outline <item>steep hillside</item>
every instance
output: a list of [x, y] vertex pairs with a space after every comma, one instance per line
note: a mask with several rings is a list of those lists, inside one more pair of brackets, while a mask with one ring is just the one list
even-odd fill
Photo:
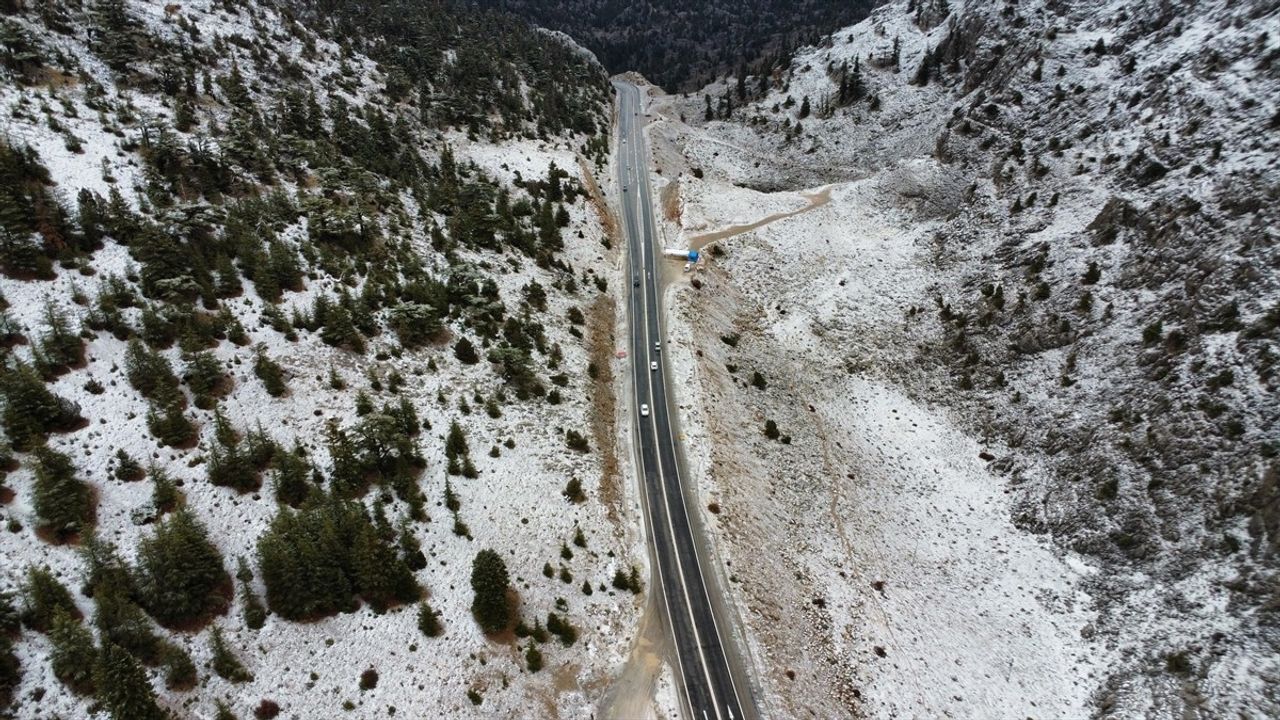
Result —
[[[694, 90], [728, 72], [744, 78], [749, 69], [773, 68], [785, 64], [793, 48], [813, 42], [840, 27], [864, 18], [874, 3], [870, 0], [835, 2], [828, 0], [751, 0], [747, 2], [714, 2], [688, 3], [659, 0], [620, 3], [612, 0], [472, 0], [477, 6], [507, 10], [546, 27], [566, 32], [593, 51], [612, 72], [639, 71], [655, 83], [674, 91]], [[740, 88], [742, 99], [755, 88]]]
[[593, 57], [563, 39], [510, 18], [422, 3], [77, 0], [4, 4], [0, 25], [0, 455], [0, 715], [20, 717], [389, 717], [586, 715], [627, 650], [638, 617], [642, 557], [617, 475], [610, 356], [614, 310], [607, 291], [618, 264], [594, 176], [606, 170], [609, 85]]
[[[661, 119], [652, 126], [672, 244], [710, 245], [710, 265], [673, 298], [689, 327], [685, 359], [694, 404], [687, 429], [703, 456], [709, 516], [745, 599], [741, 610], [755, 632], [765, 694], [779, 714], [957, 717], [1264, 717], [1278, 712], [1278, 538], [1276, 357], [1280, 349], [1280, 279], [1275, 198], [1280, 189], [1280, 40], [1274, 3], [1026, 2], [993, 4], [903, 0], [797, 54], [789, 69], [747, 84], [769, 86], [768, 94], [744, 106], [725, 106], [733, 83], [712, 85], [693, 99], [653, 95]], [[747, 560], [775, 552], [788, 573]], [[774, 221], [742, 235], [734, 229], [776, 214]]]

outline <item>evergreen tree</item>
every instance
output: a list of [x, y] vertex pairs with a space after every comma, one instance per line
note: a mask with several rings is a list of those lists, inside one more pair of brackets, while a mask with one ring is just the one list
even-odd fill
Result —
[[39, 632], [47, 632], [51, 627], [55, 616], [60, 612], [74, 619], [80, 619], [82, 615], [72, 599], [67, 589], [52, 573], [47, 567], [30, 567], [23, 586], [23, 602], [22, 621], [28, 627]]
[[418, 628], [426, 637], [437, 637], [442, 634], [443, 628], [437, 612], [425, 601], [420, 604], [418, 618]]
[[182, 497], [175, 484], [166, 471], [159, 467], [153, 465], [149, 472], [153, 483], [152, 504], [158, 514], [164, 514], [176, 509]]
[[207, 351], [192, 354], [187, 356], [184, 379], [194, 396], [196, 406], [203, 409], [212, 409], [215, 399], [229, 390], [230, 379], [221, 364], [213, 354]]
[[94, 663], [97, 653], [92, 634], [83, 624], [60, 608], [54, 611], [49, 637], [51, 645], [50, 659], [54, 676], [73, 692], [82, 695], [90, 695], [94, 694], [93, 673]]
[[143, 605], [156, 620], [168, 628], [197, 621], [226, 611], [231, 582], [218, 550], [210, 541], [205, 527], [186, 510], [180, 510], [157, 525], [154, 536], [142, 540], [139, 550], [138, 585]]
[[95, 513], [95, 499], [91, 487], [75, 477], [75, 469], [68, 456], [43, 446], [35, 450], [36, 465], [33, 503], [40, 526], [60, 542], [64, 541], [92, 526]]
[[246, 448], [248, 444], [240, 442], [239, 435], [220, 412], [215, 412], [215, 443], [210, 448], [207, 466], [207, 476], [210, 483], [216, 486], [233, 488], [241, 493], [258, 491], [261, 483], [259, 473]]
[[242, 556], [238, 561], [237, 577], [241, 583], [241, 594], [246, 627], [253, 630], [261, 629], [265, 623], [267, 611], [252, 586], [253, 573]]
[[928, 84], [932, 76], [933, 67], [936, 62], [934, 51], [927, 48], [925, 53], [912, 80], [912, 84], [918, 86], [924, 86]]
[[233, 683], [247, 682], [253, 679], [253, 675], [245, 668], [243, 664], [227, 645], [220, 629], [216, 626], [212, 629], [210, 640], [212, 654], [211, 667], [218, 676]]
[[509, 589], [509, 579], [505, 563], [496, 552], [487, 549], [479, 552], [473, 561], [471, 584], [474, 594], [472, 612], [478, 623], [486, 633], [495, 633], [507, 629], [511, 620], [511, 613], [507, 596]]
[[583, 491], [581, 482], [578, 478], [574, 477], [568, 480], [565, 489], [561, 492], [571, 503], [581, 503], [585, 501], [586, 497]]
[[281, 452], [276, 455], [272, 484], [276, 501], [294, 508], [301, 507], [316, 488], [310, 481], [313, 471], [312, 465], [301, 455], [301, 448], [296, 448], [291, 452]]
[[187, 690], [193, 688], [198, 678], [197, 669], [189, 654], [182, 648], [171, 643], [165, 643], [162, 647], [160, 653], [160, 661], [163, 668], [165, 685], [168, 690]]
[[98, 534], [90, 534], [83, 542], [79, 553], [84, 565], [84, 593], [92, 598], [102, 592], [118, 592], [131, 597], [135, 592], [132, 571], [122, 558], [114, 544], [104, 540]]
[[854, 103], [864, 97], [866, 90], [860, 67], [860, 58], [855, 55], [852, 66], [844, 77], [842, 84], [842, 104]]
[[360, 504], [331, 497], [321, 497], [298, 512], [282, 507], [268, 530], [258, 541], [259, 567], [265, 587], [268, 606], [274, 612], [287, 620], [303, 620], [356, 609], [358, 596], [363, 596], [377, 607], [416, 600], [421, 591], [404, 561], [394, 552], [387, 539], [378, 533]]
[[168, 715], [158, 706], [149, 680], [144, 670], [130, 654], [122, 648], [110, 642], [105, 642], [94, 664], [93, 682], [98, 690], [98, 698], [106, 708], [112, 720], [168, 720]]
[[451, 422], [446, 442], [446, 454], [449, 474], [462, 474], [462, 460], [469, 460], [469, 449], [465, 434], [456, 420]]
[[3, 398], [3, 426], [14, 450], [25, 451], [49, 433], [70, 430], [83, 421], [77, 405], [50, 392], [38, 374], [29, 366], [18, 361], [10, 365], [0, 365], [0, 394]]
[[464, 364], [471, 365], [479, 362], [479, 357], [473, 345], [467, 337], [463, 336], [457, 342], [454, 347], [454, 353], [456, 358]]
[[559, 638], [563, 646], [570, 647], [575, 643], [578, 636], [578, 632], [576, 628], [565, 619], [556, 613], [552, 612], [548, 614], [546, 626], [547, 630]]
[[366, 526], [357, 534], [352, 554], [352, 561], [357, 587], [362, 597], [370, 603], [376, 612], [381, 612], [391, 606], [415, 601], [419, 598], [421, 590], [408, 567], [398, 559], [393, 549], [378, 537], [372, 526]]
[[6, 635], [0, 634], [0, 710], [7, 708], [11, 701], [13, 693], [20, 683], [22, 675], [22, 669], [20, 660], [14, 651], [11, 639]]
[[144, 397], [166, 402], [175, 401], [180, 395], [178, 391], [178, 380], [168, 360], [160, 354], [150, 350], [136, 337], [129, 341], [125, 356], [125, 365], [126, 375], [132, 387], [140, 392]]
[[94, 621], [104, 645], [108, 643], [122, 648], [142, 663], [149, 665], [155, 664], [159, 659], [163, 645], [146, 614], [121, 587], [112, 587], [98, 590], [95, 594], [96, 611]]
[[174, 447], [184, 447], [193, 444], [196, 439], [197, 428], [183, 413], [183, 403], [180, 396], [162, 405], [152, 404], [148, 412], [147, 423], [149, 431], [164, 445]]
[[137, 21], [129, 14], [124, 0], [96, 0], [93, 7], [93, 20], [96, 32], [91, 36], [96, 38], [95, 51], [109, 67], [119, 72], [126, 72], [138, 56], [138, 38], [140, 31]]
[[256, 354], [253, 370], [255, 374], [262, 382], [269, 395], [276, 397], [282, 396], [287, 392], [287, 388], [282, 367], [266, 355], [265, 348], [259, 347]]
[[41, 340], [40, 354], [51, 368], [63, 369], [77, 367], [84, 363], [84, 343], [77, 333], [72, 330], [65, 314], [51, 302], [47, 302], [44, 311], [44, 321], [47, 329]]
[[122, 482], [133, 482], [141, 479], [145, 476], [145, 472], [140, 463], [131, 456], [122, 448], [115, 453], [116, 465], [113, 475], [116, 479]]
[[15, 605], [12, 593], [0, 591], [0, 637], [15, 636], [20, 632], [21, 624], [21, 616]]

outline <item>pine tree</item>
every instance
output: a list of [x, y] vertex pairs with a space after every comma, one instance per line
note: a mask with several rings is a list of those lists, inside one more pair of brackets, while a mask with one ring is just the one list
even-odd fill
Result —
[[72, 330], [65, 314], [51, 302], [47, 302], [44, 311], [44, 321], [47, 329], [41, 340], [40, 352], [50, 367], [61, 370], [81, 366], [84, 362], [84, 343], [77, 333]]
[[507, 596], [509, 589], [509, 579], [505, 563], [496, 552], [487, 549], [479, 552], [473, 561], [471, 583], [474, 593], [472, 612], [482, 629], [487, 633], [495, 633], [506, 629], [511, 622], [511, 613]]
[[203, 409], [212, 409], [215, 399], [229, 390], [230, 380], [222, 365], [212, 353], [206, 351], [192, 354], [187, 356], [184, 379], [194, 396], [196, 406]]
[[927, 48], [925, 53], [912, 80], [912, 84], [918, 86], [923, 86], [928, 85], [932, 75], [932, 70], [936, 60], [933, 50]]
[[267, 612], [251, 583], [254, 575], [243, 557], [238, 560], [237, 578], [241, 581], [241, 594], [246, 627], [253, 630], [261, 629], [265, 623]]
[[140, 32], [136, 21], [128, 12], [124, 0], [96, 0], [93, 10], [93, 19], [96, 31], [95, 52], [113, 69], [119, 72], [126, 72], [138, 56], [138, 36]]
[[0, 364], [0, 394], [3, 398], [3, 425], [14, 450], [25, 451], [49, 433], [70, 430], [83, 421], [77, 405], [50, 392], [38, 374], [29, 366], [20, 362], [15, 362], [9, 365]]
[[97, 590], [94, 598], [96, 606], [94, 621], [104, 645], [108, 643], [122, 648], [139, 661], [150, 666], [158, 662], [163, 645], [146, 614], [126, 592], [126, 588], [113, 587]]
[[139, 550], [138, 585], [143, 605], [160, 624], [170, 628], [193, 622], [226, 611], [231, 582], [218, 550], [210, 541], [203, 525], [186, 510], [180, 510], [157, 525], [154, 536], [142, 540]]
[[312, 465], [301, 455], [301, 448], [296, 448], [291, 452], [281, 452], [276, 455], [272, 483], [276, 502], [295, 508], [301, 507], [316, 488], [310, 481], [313, 471]]
[[94, 683], [98, 690], [98, 698], [106, 708], [112, 720], [168, 720], [167, 714], [157, 705], [151, 685], [144, 670], [128, 652], [113, 643], [105, 642], [94, 665]]
[[54, 676], [73, 692], [82, 695], [90, 695], [94, 694], [93, 673], [94, 663], [97, 653], [92, 634], [83, 624], [60, 608], [54, 611], [49, 636], [51, 645], [50, 660]]
[[552, 612], [548, 614], [546, 626], [547, 630], [558, 637], [564, 647], [570, 647], [575, 643], [578, 636], [578, 632], [576, 628], [565, 619], [556, 613]]
[[152, 404], [148, 412], [147, 423], [149, 431], [164, 445], [174, 447], [184, 447], [193, 444], [196, 439], [197, 428], [185, 415], [183, 411], [183, 402], [179, 399], [175, 399], [161, 405]]
[[526, 649], [525, 654], [526, 665], [529, 673], [536, 673], [542, 669], [543, 665], [543, 658], [542, 654], [535, 644], [531, 642]]
[[385, 542], [378, 538], [372, 526], [367, 526], [357, 534], [352, 552], [352, 563], [355, 575], [356, 586], [361, 596], [371, 604], [376, 612], [381, 612], [390, 606], [416, 601], [422, 590], [405, 564]]
[[226, 644], [220, 628], [215, 626], [212, 630], [210, 640], [212, 654], [211, 667], [218, 676], [233, 683], [247, 682], [253, 679], [253, 675], [247, 670], [239, 659]]
[[122, 448], [115, 453], [116, 465], [113, 475], [116, 479], [122, 482], [133, 482], [141, 479], [145, 476], [145, 472], [140, 463], [131, 456]]
[[47, 567], [30, 567], [23, 586], [23, 602], [22, 621], [28, 627], [39, 632], [47, 632], [51, 628], [54, 617], [61, 612], [74, 619], [79, 619], [82, 615], [76, 606], [65, 586], [57, 579]]
[[152, 505], [158, 514], [162, 515], [175, 510], [181, 500], [181, 496], [175, 484], [164, 469], [153, 465], [149, 472], [153, 482]]
[[351, 551], [360, 528], [369, 522], [361, 506], [329, 496], [296, 513], [283, 506], [257, 544], [259, 568], [266, 591], [267, 603], [272, 612], [287, 620], [304, 620], [355, 609], [355, 583], [352, 577]]
[[0, 634], [0, 710], [6, 709], [11, 702], [13, 693], [20, 684], [22, 676], [21, 662], [13, 649], [12, 642], [8, 635]]
[[437, 612], [424, 600], [419, 606], [418, 623], [419, 630], [427, 637], [437, 637], [442, 634], [443, 628]]
[[104, 592], [117, 592], [131, 596], [135, 591], [131, 569], [121, 557], [115, 545], [96, 534], [90, 534], [83, 542], [79, 553], [84, 565], [84, 593], [92, 597]]
[[164, 643], [160, 652], [160, 661], [164, 671], [165, 687], [170, 690], [187, 690], [193, 688], [198, 678], [197, 669], [189, 654], [182, 648], [171, 643]]
[[168, 402], [175, 401], [180, 395], [177, 390], [178, 380], [168, 360], [161, 355], [148, 349], [137, 337], [129, 341], [125, 356], [125, 366], [126, 374], [131, 386], [147, 398]]
[[446, 442], [446, 456], [450, 461], [469, 456], [469, 449], [465, 434], [456, 420], [451, 422], [449, 431]]
[[64, 541], [81, 532], [92, 527], [95, 513], [95, 499], [91, 487], [75, 477], [75, 469], [68, 456], [43, 446], [35, 450], [36, 467], [33, 503], [40, 526], [60, 542]]
[[269, 395], [276, 397], [282, 397], [288, 390], [284, 377], [283, 368], [266, 355], [265, 348], [259, 347], [256, 354], [253, 370], [255, 374], [262, 382]]
[[855, 55], [853, 59], [853, 65], [849, 72], [845, 88], [845, 96], [848, 103], [856, 102], [862, 98], [865, 94], [866, 90], [860, 67], [860, 58]]

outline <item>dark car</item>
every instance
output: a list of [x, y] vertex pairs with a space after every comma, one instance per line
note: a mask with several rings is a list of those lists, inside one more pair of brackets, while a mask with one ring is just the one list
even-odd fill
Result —
[[633, 281], [633, 286], [638, 288], [640, 284], [640, 280], [639, 276], [634, 276]]

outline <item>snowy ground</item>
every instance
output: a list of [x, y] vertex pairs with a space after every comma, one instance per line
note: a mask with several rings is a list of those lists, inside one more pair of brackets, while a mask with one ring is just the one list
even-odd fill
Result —
[[[1211, 196], [1236, 186], [1224, 176], [1181, 177], [1153, 190], [1135, 190], [1113, 163], [1167, 127], [1151, 109], [1116, 114], [1116, 59], [1081, 59], [1080, 47], [1124, 41], [1107, 26], [1120, 6], [1055, 10], [1037, 2], [1015, 12], [1072, 31], [1043, 47], [1044, 83], [1027, 81], [1035, 57], [1025, 47], [1005, 45], [1006, 57], [1024, 58], [998, 101], [1044, 169], [1044, 180], [974, 140], [960, 140], [948, 120], [988, 101], [949, 86], [907, 84], [926, 49], [937, 48], [950, 32], [946, 23], [922, 31], [897, 1], [826, 43], [799, 51], [782, 88], [738, 111], [733, 121], [702, 121], [703, 94], [682, 98], [651, 91], [651, 138], [664, 196], [664, 237], [675, 247], [696, 236], [804, 207], [807, 193], [830, 186], [830, 203], [721, 241], [695, 288], [676, 268], [668, 297], [682, 422], [707, 524], [748, 626], [766, 715], [784, 717], [1172, 717], [1268, 717], [1280, 705], [1275, 635], [1249, 605], [1273, 573], [1240, 556], [1224, 561], [1205, 516], [1223, 511], [1147, 498], [1147, 482], [1171, 477], [1134, 468], [1108, 447], [1133, 441], [1106, 433], [1100, 408], [1141, 381], [1129, 362], [1144, 324], [1181, 297], [1177, 263], [1219, 263], [1255, 231], [1212, 237], [1191, 256], [1137, 257], [1147, 249], [1133, 243], [1091, 244], [1088, 227], [1111, 196], [1133, 197], [1140, 204], [1161, 192]], [[982, 306], [958, 301], [992, 280], [1007, 282], [1011, 305], [1028, 256], [1045, 247], [1053, 292], [1076, 298], [1089, 261], [1105, 269], [1103, 281], [1089, 288], [1100, 325], [1060, 304], [1084, 330], [1076, 344], [1027, 354], [1004, 366], [994, 392], [966, 394], [946, 362], [938, 299], [954, 302], [974, 319]], [[1161, 557], [1129, 565], [1097, 545], [1123, 513], [1099, 503], [1089, 479], [1099, 459], [1077, 469], [1087, 483], [1063, 482], [1071, 452], [1045, 451], [1062, 434], [1075, 431], [1136, 491], [1132, 507], [1158, 525]], [[1233, 9], [1213, 3], [1166, 32], [1131, 41], [1138, 68], [1169, 66], [1200, 104], [1247, 108], [1266, 87], [1246, 63], [1227, 64], [1221, 80], [1237, 100], [1221, 98], [1175, 55]], [[804, 121], [804, 132], [788, 141], [782, 130], [804, 95], [816, 100], [832, 88], [829, 69], [857, 55], [880, 110], [861, 103]], [[1243, 115], [1227, 110], [1222, 173], [1276, 165]], [[1173, 392], [1193, 399], [1204, 360], [1242, 368], [1238, 334], [1206, 335], [1199, 365], [1188, 361]], [[970, 48], [1001, 32], [991, 16], [951, 3]], [[1265, 427], [1276, 411], [1267, 390], [1248, 384], [1244, 415]], [[1240, 475], [1200, 453], [1206, 480], [1225, 494]], [[867, 55], [885, 53], [894, 37], [900, 39], [902, 71], [868, 67]], [[1077, 132], [1084, 140], [1068, 154], [1038, 153], [1052, 135]], [[1275, 302], [1267, 295], [1239, 297], [1241, 315], [1251, 319]], [[1077, 104], [1048, 113], [1054, 83], [1080, 94]], [[1197, 669], [1182, 676], [1169, 670], [1168, 657], [1186, 651]], [[1017, 215], [1006, 208], [1038, 189], [1040, 204]], [[1241, 519], [1226, 525], [1228, 537], [1258, 537]], [[764, 437], [765, 420], [774, 420], [787, 444]], [[1108, 128], [1094, 138], [1075, 124]], [[768, 383], [762, 391], [750, 383], [757, 370]], [[713, 100], [733, 86], [707, 87]]]
[[[987, 448], [956, 425], [944, 409], [919, 404], [874, 370], [875, 358], [908, 304], [927, 283], [907, 217], [878, 210], [884, 197], [870, 180], [837, 187], [830, 204], [730, 241], [730, 256], [702, 277], [704, 289], [679, 288], [674, 292], [677, 377], [692, 465], [706, 500], [720, 508], [704, 514], [744, 601], [768, 714], [837, 716], [867, 712], [876, 717], [1070, 717], [1082, 714], [1092, 683], [1080, 681], [1102, 657], [1079, 636], [1091, 620], [1088, 600], [1073, 581], [1093, 571], [1081, 561], [1062, 557], [1012, 525], [1001, 481], [978, 455]], [[860, 347], [834, 347], [825, 336], [834, 325], [863, 340]], [[769, 442], [760, 431], [766, 418], [773, 418], [792, 443]], [[755, 369], [770, 383], [763, 393], [745, 384]], [[866, 367], [848, 373], [839, 358], [862, 356]], [[685, 210], [714, 216], [717, 206], [688, 204]], [[735, 349], [718, 339], [735, 331], [743, 336]], [[747, 561], [758, 556], [776, 557], [776, 564]], [[789, 262], [792, 257], [822, 258], [812, 263]], [[795, 612], [804, 622], [785, 622]]]
[[[393, 335], [379, 337], [361, 357], [325, 345], [311, 332], [292, 342], [260, 321], [264, 305], [247, 282], [244, 294], [228, 303], [251, 335], [247, 348], [224, 343], [214, 351], [234, 378], [234, 388], [220, 406], [237, 428], [261, 426], [285, 448], [300, 443], [321, 468], [326, 465], [325, 424], [353, 424], [355, 393], [369, 386], [368, 378], [398, 371], [408, 380], [401, 392], [432, 427], [419, 438], [428, 466], [420, 481], [432, 520], [414, 529], [430, 564], [417, 574], [446, 628], [440, 639], [421, 636], [413, 607], [376, 616], [369, 608], [303, 625], [271, 617], [259, 632], [244, 629], [238, 603], [217, 623], [256, 679], [233, 686], [208, 673], [208, 636], [158, 631], [191, 651], [204, 687], [189, 694], [167, 693], [155, 679], [163, 703], [195, 718], [212, 718], [215, 698], [226, 698], [238, 716], [247, 718], [262, 697], [278, 701], [288, 718], [341, 716], [344, 700], [355, 703], [354, 717], [468, 717], [583, 717], [589, 715], [630, 648], [642, 605], [641, 598], [609, 587], [615, 569], [643, 563], [643, 547], [629, 517], [635, 497], [625, 497], [608, 512], [600, 496], [600, 449], [583, 455], [565, 449], [564, 429], [589, 430], [593, 411], [585, 342], [570, 335], [565, 313], [572, 304], [585, 310], [594, 292], [593, 273], [619, 284], [620, 268], [603, 250], [604, 226], [588, 201], [571, 204], [563, 257], [582, 278], [578, 297], [550, 291], [546, 336], [563, 349], [562, 371], [571, 379], [562, 404], [508, 402], [496, 420], [475, 403], [469, 416], [458, 411], [459, 401], [477, 392], [490, 396], [502, 385], [487, 364], [461, 365], [445, 345], [376, 358], [393, 344]], [[231, 570], [238, 556], [254, 561], [257, 539], [276, 512], [268, 479], [261, 493], [242, 496], [207, 483], [203, 462], [212, 438], [212, 413], [190, 408], [187, 414], [202, 427], [201, 444], [187, 451], [158, 447], [146, 427], [147, 404], [129, 386], [122, 369], [125, 344], [103, 333], [87, 344], [88, 365], [55, 381], [52, 390], [80, 404], [90, 427], [51, 439], [50, 446], [72, 455], [79, 472], [99, 492], [98, 533], [131, 560], [139, 539], [152, 531], [130, 519], [150, 498], [151, 482], [120, 483], [106, 469], [118, 448], [164, 467], [180, 485], [187, 505], [208, 525]], [[118, 150], [119, 138], [104, 131], [75, 88], [62, 91], [82, 118], [67, 123], [86, 148], [83, 154], [69, 152], [15, 87], [0, 89], [8, 137], [37, 148], [63, 198], [72, 201], [81, 187], [107, 194], [104, 164], [129, 199], [140, 173], [134, 155]], [[568, 600], [567, 616], [581, 631], [576, 646], [542, 645], [547, 667], [535, 676], [524, 669], [523, 647], [486, 640], [470, 615], [470, 561], [481, 548], [494, 548], [504, 556], [528, 620], [544, 619], [560, 596]], [[83, 563], [72, 546], [51, 546], [34, 538], [31, 470], [26, 462], [4, 481], [16, 498], [1, 509], [3, 520], [22, 523], [24, 530], [0, 533], [0, 590], [15, 589], [29, 565], [48, 564], [71, 590], [88, 617], [94, 603], [78, 593]], [[70, 302], [74, 285], [91, 298], [103, 277], [124, 274], [133, 265], [125, 248], [110, 242], [91, 258], [92, 278], [59, 268], [57, 279], [43, 283], [0, 279], [10, 314], [32, 340], [39, 339], [46, 298], [79, 323], [86, 309]], [[551, 162], [580, 178], [578, 156], [565, 145], [526, 142], [492, 145], [452, 137], [459, 162], [471, 161], [502, 182], [545, 177]], [[17, 718], [90, 716], [87, 703], [65, 691], [49, 670], [47, 638], [28, 631], [16, 645], [25, 673], [13, 707]], [[455, 418], [465, 427], [479, 479], [452, 478], [472, 540], [456, 536], [442, 501], [445, 481], [444, 434]], [[523, 258], [488, 255], [472, 258], [494, 275], [508, 308], [520, 309], [520, 287], [533, 278], [549, 289], [555, 278]], [[247, 29], [245, 19], [198, 0], [180, 7], [209, 37]], [[253, 346], [260, 343], [285, 368], [290, 390], [285, 398], [270, 398], [252, 372]], [[286, 293], [280, 308], [307, 307], [316, 291], [337, 287], [327, 278], [308, 280], [305, 292]], [[319, 81], [336, 67], [337, 46], [320, 40], [310, 75]], [[361, 94], [347, 99], [361, 103], [382, 87], [370, 61], [358, 58]], [[105, 85], [111, 75], [72, 39], [55, 38]], [[566, 563], [558, 549], [573, 538], [575, 526], [584, 530], [588, 545]], [[574, 505], [560, 495], [570, 477], [582, 479], [588, 502]], [[134, 3], [159, 33], [172, 32], [155, 4]], [[542, 576], [545, 562], [573, 570], [572, 585]], [[359, 673], [372, 666], [382, 675], [376, 690], [358, 690]], [[130, 99], [147, 112], [163, 112], [151, 96], [135, 92]], [[336, 392], [327, 384], [331, 367], [346, 379], [350, 389]], [[93, 396], [82, 387], [91, 377], [105, 384], [106, 392]], [[183, 367], [177, 347], [163, 352], [177, 370]], [[483, 705], [474, 706], [465, 695], [470, 688], [483, 694]], [[279, 31], [281, 19], [266, 11], [266, 28]], [[398, 396], [368, 391], [378, 405]], [[585, 579], [598, 589], [589, 597], [578, 589]], [[276, 48], [298, 58], [300, 43]]]

